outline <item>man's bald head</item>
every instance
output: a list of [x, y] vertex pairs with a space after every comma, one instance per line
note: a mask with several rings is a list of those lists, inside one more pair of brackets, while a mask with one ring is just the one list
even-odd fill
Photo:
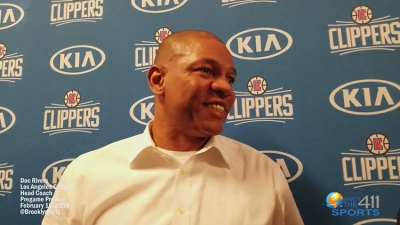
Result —
[[197, 39], [198, 40], [203, 38], [219, 40], [223, 44], [225, 43], [215, 35], [209, 32], [200, 30], [186, 30], [182, 31], [179, 31], [172, 34], [165, 39], [160, 45], [155, 58], [154, 64], [158, 65], [162, 65], [167, 62], [172, 60], [176, 56], [182, 55], [186, 54], [190, 52], [190, 47], [195, 44]]
[[222, 126], [235, 100], [235, 95], [232, 85], [236, 78], [236, 71], [230, 51], [226, 48], [225, 44], [215, 35], [205, 31], [190, 30], [177, 32], [167, 37], [161, 44], [156, 55], [155, 62], [149, 69], [147, 75], [150, 88], [154, 94], [154, 117], [153, 124], [163, 124], [163, 126], [168, 127], [168, 132], [177, 132], [192, 137], [201, 138], [208, 137], [219, 134], [222, 130]]

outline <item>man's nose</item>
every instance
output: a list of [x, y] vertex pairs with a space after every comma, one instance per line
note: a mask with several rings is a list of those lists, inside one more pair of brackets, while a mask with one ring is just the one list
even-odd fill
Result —
[[235, 95], [231, 83], [229, 83], [228, 78], [224, 76], [220, 76], [217, 80], [216, 78], [211, 85], [212, 90], [215, 91], [220, 98], [224, 98], [230, 96]]

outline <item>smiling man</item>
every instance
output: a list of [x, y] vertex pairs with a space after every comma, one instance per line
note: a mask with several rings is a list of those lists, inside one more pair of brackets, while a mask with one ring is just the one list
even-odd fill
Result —
[[149, 85], [155, 97], [154, 119], [150, 121], [143, 133], [111, 144], [83, 155], [74, 160], [65, 171], [58, 185], [54, 198], [65, 198], [63, 208], [57, 208], [60, 214], [46, 214], [42, 224], [88, 224], [114, 224], [161, 225], [165, 224], [212, 225], [303, 225], [302, 220], [286, 180], [278, 165], [265, 155], [244, 144], [220, 135], [225, 120], [235, 99], [232, 85], [236, 77], [236, 72], [231, 55], [222, 41], [212, 34], [204, 31], [182, 31], [173, 34], [164, 40], [160, 46], [154, 64], [149, 70], [147, 76]]
[[196, 31], [175, 33], [164, 41], [158, 50], [154, 65], [148, 70], [148, 77], [149, 85], [155, 96], [155, 103], [154, 120], [151, 124], [154, 142], [160, 147], [176, 151], [199, 150], [207, 141], [211, 137], [221, 133], [223, 124], [235, 99], [232, 85], [236, 78], [236, 73], [231, 55], [222, 42], [215, 36], [205, 32]]

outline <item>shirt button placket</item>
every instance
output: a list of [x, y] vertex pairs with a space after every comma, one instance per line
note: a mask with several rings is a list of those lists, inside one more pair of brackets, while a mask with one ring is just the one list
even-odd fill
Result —
[[190, 189], [190, 170], [192, 161], [190, 158], [177, 172], [175, 191], [174, 200], [175, 212], [173, 216], [173, 225], [190, 224], [190, 206], [191, 202]]
[[181, 170], [181, 175], [184, 176], [186, 172], [186, 170], [187, 169], [183, 168]]

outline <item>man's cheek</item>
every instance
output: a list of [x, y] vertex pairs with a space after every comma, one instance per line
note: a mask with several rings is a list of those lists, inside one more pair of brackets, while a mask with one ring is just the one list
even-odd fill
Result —
[[233, 96], [229, 98], [229, 109], [231, 109], [236, 99], [236, 97], [234, 94]]

